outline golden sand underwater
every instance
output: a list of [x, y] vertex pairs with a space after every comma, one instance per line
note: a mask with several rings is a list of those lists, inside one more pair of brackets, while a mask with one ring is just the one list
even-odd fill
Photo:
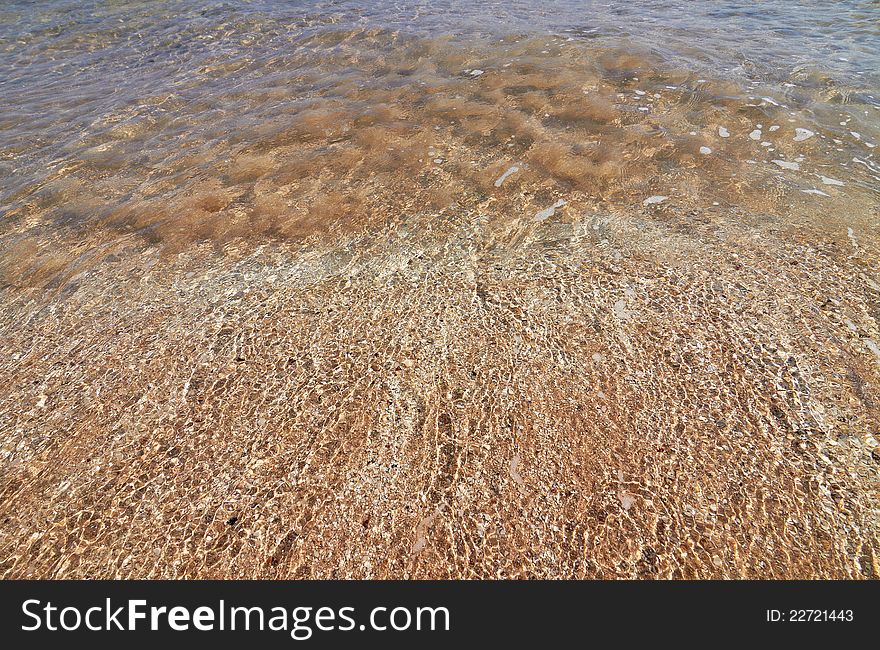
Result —
[[787, 94], [719, 78], [701, 78], [636, 48], [606, 48], [561, 38], [512, 38], [482, 48], [380, 30], [324, 30], [299, 49], [295, 65], [267, 62], [262, 86], [237, 90], [235, 58], [201, 70], [179, 92], [150, 96], [89, 126], [72, 157], [12, 196], [0, 233], [0, 577], [254, 578], [880, 578], [878, 475], [880, 464], [880, 165], [874, 157], [880, 122], [806, 73]]

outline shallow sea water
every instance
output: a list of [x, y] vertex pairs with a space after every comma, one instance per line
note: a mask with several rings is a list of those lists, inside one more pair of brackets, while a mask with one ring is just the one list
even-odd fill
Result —
[[[16, 234], [3, 273], [6, 282], [38, 284], [73, 261], [71, 251], [50, 251], [34, 240], [42, 236], [79, 238], [79, 229], [132, 232], [177, 248], [186, 238], [223, 241], [242, 236], [298, 236], [389, 207], [382, 190], [419, 186], [428, 204], [445, 208], [467, 191], [483, 192], [495, 167], [523, 163], [522, 178], [560, 192], [577, 190], [603, 202], [678, 192], [682, 202], [746, 201], [787, 212], [792, 192], [802, 191], [820, 211], [844, 194], [875, 202], [880, 167], [876, 161], [878, 94], [877, 15], [872, 3], [817, 3], [811, 12], [781, 3], [654, 3], [491, 3], [477, 7], [452, 3], [282, 3], [159, 4], [53, 2], [35, 8], [29, 3], [7, 5], [2, 19], [0, 162], [6, 180], [0, 189], [7, 235]], [[812, 141], [798, 141], [797, 128], [813, 134]], [[47, 259], [31, 259], [35, 245]]]
[[9, 2], [0, 9], [0, 338], [0, 573], [10, 577], [878, 577], [878, 468], [880, 445], [880, 10], [875, 2], [437, 2]]

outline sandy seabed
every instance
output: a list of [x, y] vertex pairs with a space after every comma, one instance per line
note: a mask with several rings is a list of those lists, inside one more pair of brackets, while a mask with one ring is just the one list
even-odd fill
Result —
[[[552, 40], [516, 40], [488, 51], [456, 50], [447, 43], [397, 38], [379, 31], [326, 36], [312, 45], [321, 54], [321, 83], [304, 73], [228, 99], [255, 117], [232, 128], [211, 106], [164, 97], [146, 97], [136, 113], [108, 117], [72, 163], [21, 194], [3, 226], [0, 267], [0, 572], [3, 577], [258, 578], [880, 578], [877, 507], [880, 460], [880, 287], [876, 164], [865, 146], [874, 132], [862, 123], [858, 140], [828, 132], [816, 118], [841, 109], [813, 96], [810, 112], [753, 95], [728, 81], [702, 80], [641, 55]], [[165, 157], [159, 175], [138, 155]], [[169, 130], [192, 147], [162, 140]], [[305, 47], [301, 69], [316, 66]]]

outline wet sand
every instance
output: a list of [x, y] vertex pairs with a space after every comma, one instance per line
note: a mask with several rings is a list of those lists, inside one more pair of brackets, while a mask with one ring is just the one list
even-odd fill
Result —
[[[845, 102], [804, 78], [795, 91], [702, 76], [634, 48], [608, 48], [569, 38], [509, 38], [481, 48], [369, 29], [319, 32], [260, 92], [155, 96], [90, 127], [70, 161], [12, 193], [0, 235], [0, 575], [6, 578], [880, 578], [877, 506], [880, 459], [880, 260], [876, 108]], [[236, 63], [204, 74], [221, 85]]]

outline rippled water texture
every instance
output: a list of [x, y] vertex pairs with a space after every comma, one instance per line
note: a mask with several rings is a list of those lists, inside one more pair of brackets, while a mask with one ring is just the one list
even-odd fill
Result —
[[875, 2], [633, 2], [360, 2], [83, 2], [5, 3], [0, 12], [0, 572], [7, 577], [878, 577], [878, 474], [880, 445], [880, 10]]

